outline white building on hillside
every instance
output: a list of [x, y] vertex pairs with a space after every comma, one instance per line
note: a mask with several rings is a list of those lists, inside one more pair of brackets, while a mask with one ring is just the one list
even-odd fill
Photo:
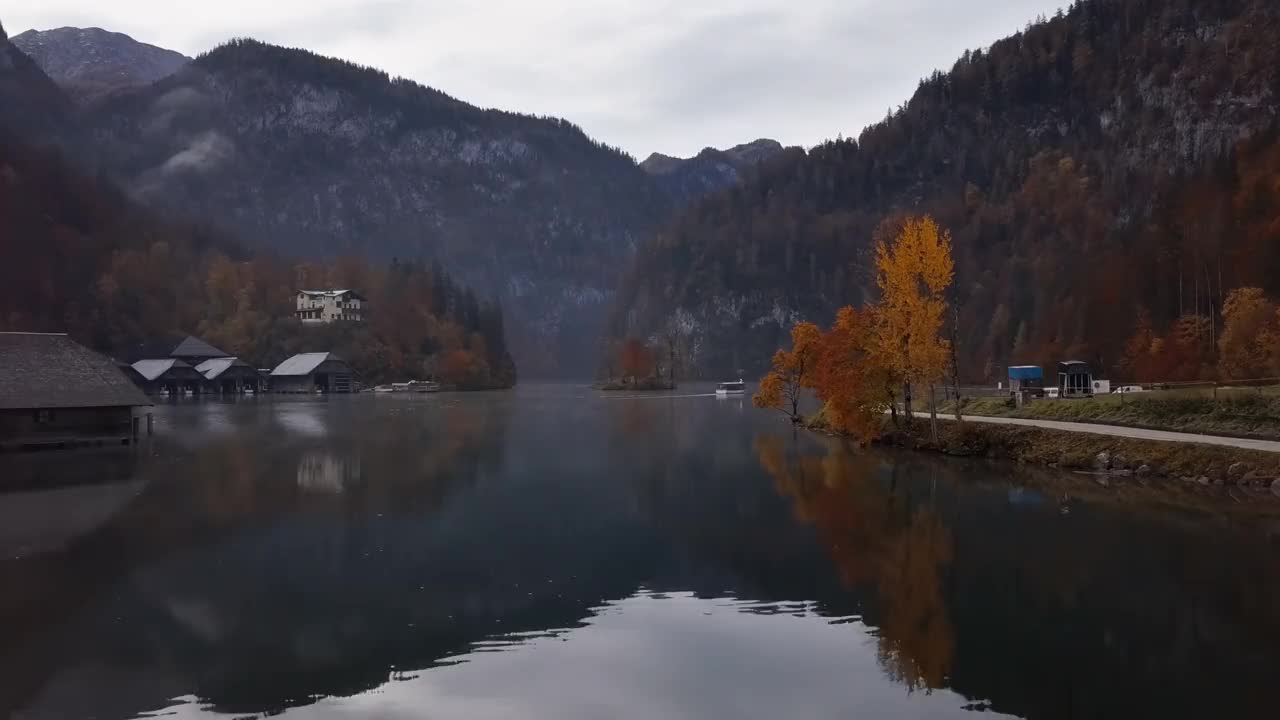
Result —
[[363, 310], [366, 299], [354, 291], [347, 289], [337, 290], [299, 290], [296, 300], [296, 317], [305, 324], [331, 323], [337, 321], [363, 321]]

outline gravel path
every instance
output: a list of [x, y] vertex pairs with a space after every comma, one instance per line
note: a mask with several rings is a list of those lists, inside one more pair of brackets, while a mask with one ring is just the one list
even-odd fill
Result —
[[[1126, 438], [1220, 446], [1276, 453], [1280, 453], [1280, 441], [1228, 437], [1087, 423], [1017, 418], [993, 417], [966, 415], [965, 421], [994, 424], [1029, 426], [1057, 430]], [[929, 414], [917, 412], [915, 416], [928, 419]], [[938, 414], [940, 419], [954, 419], [950, 415]]]

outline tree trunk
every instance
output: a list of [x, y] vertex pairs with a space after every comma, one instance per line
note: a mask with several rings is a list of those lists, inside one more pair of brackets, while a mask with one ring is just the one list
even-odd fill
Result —
[[899, 420], [897, 404], [897, 398], [890, 387], [888, 394], [890, 398], [890, 405], [891, 421], [895, 428], [899, 427]]
[[963, 422], [960, 389], [958, 378], [958, 353], [957, 348], [958, 326], [958, 304], [953, 303], [953, 317], [951, 331], [951, 376], [955, 407], [954, 406], [956, 422]]
[[904, 381], [903, 386], [903, 405], [905, 420], [908, 425], [911, 425], [914, 418], [912, 408], [912, 389], [910, 381]]
[[937, 416], [936, 391], [935, 386], [932, 382], [929, 387], [930, 417], [930, 421], [932, 441], [936, 444], [938, 443], [938, 431]]

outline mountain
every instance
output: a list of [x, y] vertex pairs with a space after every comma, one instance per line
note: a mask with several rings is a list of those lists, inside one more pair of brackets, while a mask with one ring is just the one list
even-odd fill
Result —
[[72, 107], [71, 101], [40, 69], [37, 64], [9, 40], [2, 26], [0, 26], [0, 127], [8, 127], [34, 139], [49, 140], [67, 124]]
[[741, 182], [752, 169], [783, 151], [782, 145], [775, 140], [761, 139], [750, 143], [739, 145], [727, 150], [705, 149], [693, 158], [683, 159], [655, 153], [651, 155], [640, 165], [678, 205], [684, 206], [705, 196]]
[[29, 30], [13, 37], [12, 43], [35, 61], [49, 77], [81, 102], [90, 102], [118, 90], [150, 84], [177, 71], [191, 59], [173, 51], [139, 42], [127, 35], [98, 28], [64, 27], [45, 31]]
[[[297, 262], [246, 250], [206, 225], [166, 219], [129, 199], [106, 178], [82, 175], [65, 162], [56, 147], [33, 148], [0, 129], [0, 239], [0, 330], [63, 332], [118, 358], [142, 343], [175, 334], [199, 333], [215, 345], [266, 368], [297, 352], [332, 350], [351, 363], [367, 384], [431, 375], [466, 388], [508, 387], [515, 382], [515, 368], [507, 352], [501, 308], [459, 285], [440, 267], [418, 263], [372, 264], [350, 259], [330, 264]], [[365, 322], [305, 327], [294, 318], [296, 283], [359, 288], [375, 308]]]
[[424, 86], [371, 69], [297, 50], [242, 39], [219, 47], [150, 86], [114, 96], [86, 110], [84, 120], [90, 134], [82, 149], [87, 164], [109, 175], [149, 207], [218, 225], [247, 244], [298, 257], [328, 258], [352, 255], [384, 260], [435, 258], [480, 293], [499, 298], [508, 311], [512, 346], [522, 369], [537, 374], [583, 374], [593, 369], [596, 345], [613, 292], [634, 249], [670, 211], [670, 201], [630, 156], [595, 142], [567, 121], [480, 109]]
[[672, 329], [681, 334], [691, 372], [716, 376], [761, 370], [797, 318], [829, 323], [837, 307], [874, 298], [872, 242], [904, 214], [931, 214], [954, 234], [961, 374], [970, 380], [993, 380], [1010, 361], [1047, 363], [1070, 358], [1088, 359], [1104, 370], [1116, 368], [1123, 345], [1144, 316], [1161, 327], [1188, 313], [1211, 319], [1232, 287], [1255, 286], [1280, 294], [1280, 121], [1280, 6], [1269, 0], [1082, 0], [1065, 12], [958, 60], [950, 71], [926, 78], [908, 103], [858, 137], [776, 156], [745, 184], [710, 196], [681, 214], [641, 249], [625, 278], [609, 323], [612, 334], [660, 338]]

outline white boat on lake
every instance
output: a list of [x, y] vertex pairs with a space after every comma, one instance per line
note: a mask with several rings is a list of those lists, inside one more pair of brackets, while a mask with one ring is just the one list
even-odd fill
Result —
[[723, 382], [718, 384], [716, 390], [717, 397], [724, 397], [740, 395], [744, 395], [746, 391], [745, 383], [741, 379], [735, 382]]

